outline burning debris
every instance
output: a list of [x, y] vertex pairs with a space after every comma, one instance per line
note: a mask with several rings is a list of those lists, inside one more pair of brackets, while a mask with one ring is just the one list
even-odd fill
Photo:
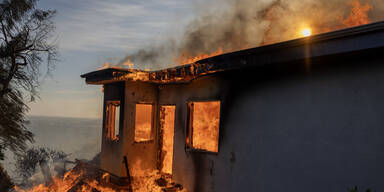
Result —
[[169, 176], [161, 174], [157, 171], [151, 173], [147, 173], [141, 176], [137, 176], [132, 178], [132, 191], [135, 192], [185, 192], [187, 191], [183, 189], [182, 185], [174, 183]]
[[65, 173], [64, 178], [57, 177], [53, 178], [51, 182], [46, 184], [41, 184], [33, 187], [29, 189], [23, 189], [19, 187], [14, 187], [14, 192], [53, 192], [51, 191], [60, 192], [119, 192], [130, 191], [129, 185], [124, 187], [123, 187], [110, 183], [106, 173], [102, 171], [96, 167], [85, 162], [77, 160], [76, 166], [69, 171]]
[[144, 175], [130, 178], [120, 178], [104, 171], [93, 165], [84, 161], [76, 160], [76, 166], [67, 172], [65, 174], [62, 178], [58, 177], [53, 178], [51, 182], [46, 184], [40, 184], [30, 188], [24, 188], [16, 186], [14, 187], [13, 192], [144, 192], [183, 191], [183, 186], [176, 184], [167, 176], [163, 175], [158, 172], [148, 173]]

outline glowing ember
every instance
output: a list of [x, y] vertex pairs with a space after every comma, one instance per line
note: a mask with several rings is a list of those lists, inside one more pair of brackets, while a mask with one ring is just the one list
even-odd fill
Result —
[[301, 30], [301, 33], [303, 37], [307, 37], [311, 36], [312, 32], [313, 31], [309, 28], [305, 28]]

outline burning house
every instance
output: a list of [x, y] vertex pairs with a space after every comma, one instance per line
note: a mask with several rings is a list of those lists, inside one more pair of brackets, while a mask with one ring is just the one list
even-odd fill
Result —
[[104, 93], [104, 104], [102, 144], [100, 168], [120, 178], [134, 177], [157, 171], [169, 176], [189, 191], [345, 191], [355, 185], [380, 191], [384, 190], [382, 179], [384, 175], [384, 120], [381, 116], [384, 112], [384, 21], [371, 24], [216, 56], [198, 61], [191, 64], [157, 71], [109, 68], [88, 73], [81, 76], [88, 84], [102, 85]]

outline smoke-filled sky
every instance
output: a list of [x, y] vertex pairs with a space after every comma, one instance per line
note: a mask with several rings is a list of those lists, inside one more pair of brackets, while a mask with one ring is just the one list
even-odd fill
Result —
[[[353, 0], [203, 0], [128, 0], [41, 0], [37, 5], [47, 9], [56, 9], [58, 13], [55, 19], [56, 23], [62, 62], [58, 63], [52, 78], [47, 78], [41, 86], [41, 100], [31, 104], [31, 115], [79, 117], [101, 117], [102, 103], [102, 94], [100, 86], [85, 85], [84, 81], [78, 75], [95, 70], [107, 62], [123, 65], [128, 59], [134, 63], [136, 68], [144, 68], [157, 69], [176, 65], [186, 59], [203, 53], [207, 54], [232, 51], [297, 38], [301, 28], [311, 27], [314, 34], [344, 28], [352, 23], [360, 23], [363, 19], [356, 10], [352, 9]], [[384, 2], [380, 0], [359, 0], [362, 9], [367, 10], [370, 22], [384, 20]]]

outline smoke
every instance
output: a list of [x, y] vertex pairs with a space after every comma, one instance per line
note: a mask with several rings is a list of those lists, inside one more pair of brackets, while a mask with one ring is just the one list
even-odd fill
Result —
[[147, 68], [154, 69], [159, 69], [168, 66], [168, 65], [173, 63], [173, 58], [175, 58], [178, 52], [177, 47], [179, 46], [174, 42], [175, 41], [171, 39], [165, 44], [164, 44], [152, 47], [145, 48], [137, 51], [132, 54], [130, 54], [121, 60], [118, 64], [120, 66], [125, 66], [128, 64], [126, 63], [131, 63], [135, 64], [135, 68], [143, 69]]
[[27, 187], [30, 187], [39, 185], [40, 184], [48, 184], [52, 182], [53, 178], [59, 177], [57, 178], [59, 178], [63, 177], [64, 173], [65, 173], [66, 169], [70, 168], [69, 166], [65, 167], [65, 162], [61, 161], [53, 161], [51, 158], [49, 161], [42, 164], [36, 167], [36, 172], [30, 177], [28, 179], [25, 184], [27, 184], [26, 188]]
[[[300, 29], [306, 27], [310, 27], [315, 35], [316, 34], [344, 28], [351, 26], [346, 26], [346, 20], [356, 16], [353, 3], [360, 3], [364, 15], [366, 12], [373, 22], [384, 18], [380, 13], [384, 8], [382, 0], [334, 0], [330, 1], [308, 0], [216, 0], [216, 6], [208, 7], [203, 4], [199, 5], [201, 14], [185, 27], [183, 34], [180, 39], [170, 39], [163, 44], [142, 49], [128, 55], [118, 63], [121, 65], [128, 60], [135, 64], [135, 68], [149, 68], [153, 70], [170, 67], [183, 64], [185, 60], [190, 61], [190, 59], [201, 54], [211, 54], [220, 50], [223, 52], [229, 52], [283, 41], [300, 37]], [[366, 9], [368, 3], [372, 9]], [[364, 24], [364, 22], [354, 22], [357, 23]]]

